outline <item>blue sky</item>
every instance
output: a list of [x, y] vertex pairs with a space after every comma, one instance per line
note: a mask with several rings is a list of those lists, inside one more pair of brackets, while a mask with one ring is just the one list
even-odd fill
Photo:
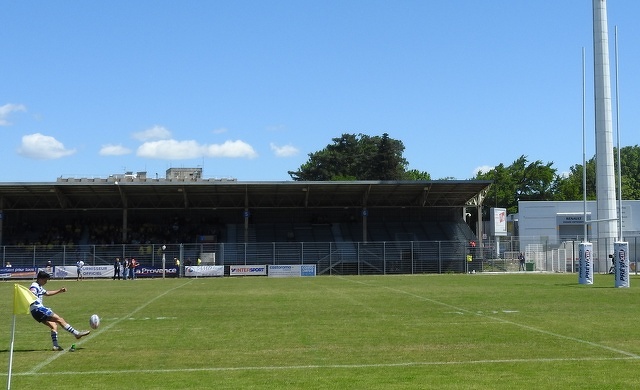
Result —
[[[343, 133], [390, 136], [403, 142], [410, 169], [429, 172], [433, 178], [471, 179], [479, 168], [511, 163], [523, 154], [533, 161], [551, 162], [560, 173], [582, 162], [582, 47], [586, 54], [586, 108], [587, 158], [594, 156], [592, 9], [591, 0], [535, 1], [513, 0], [390, 1], [362, 0], [222, 1], [18, 1], [5, 1], [0, 14], [1, 87], [0, 92], [0, 158], [3, 166], [0, 182], [53, 182], [59, 177], [102, 177], [132, 171], [162, 177], [170, 167], [202, 167], [204, 178], [232, 177], [242, 181], [287, 181], [292, 171], [308, 160], [308, 154], [322, 149]], [[608, 0], [612, 84], [615, 88], [614, 25], [618, 28], [621, 146], [640, 144], [640, 96], [640, 0]], [[614, 145], [618, 137], [614, 123]]]

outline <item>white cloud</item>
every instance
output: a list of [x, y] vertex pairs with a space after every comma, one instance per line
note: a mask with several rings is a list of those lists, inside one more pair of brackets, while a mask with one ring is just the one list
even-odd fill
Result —
[[121, 145], [116, 145], [108, 144], [102, 146], [99, 152], [100, 155], [105, 156], [119, 156], [129, 154], [131, 153], [131, 150]]
[[22, 136], [22, 142], [21, 146], [18, 150], [19, 154], [25, 157], [37, 159], [44, 159], [44, 160], [61, 158], [76, 153], [75, 149], [66, 149], [64, 145], [53, 137], [44, 135], [39, 133]]
[[204, 157], [250, 158], [254, 158], [258, 155], [253, 148], [248, 144], [242, 141], [227, 141], [222, 144], [201, 145], [192, 140], [183, 141], [171, 140], [162, 140], [158, 141], [146, 142], [137, 149], [137, 156], [142, 157], [172, 160], [189, 159]]
[[0, 106], [0, 126], [7, 126], [11, 124], [7, 119], [10, 114], [14, 112], [25, 112], [27, 108], [23, 105], [19, 104], [13, 104], [9, 103], [2, 106]]
[[475, 168], [473, 171], [474, 178], [478, 173], [482, 172], [483, 173], [487, 173], [496, 167], [492, 166], [484, 165], [485, 166], [480, 166]]
[[142, 145], [138, 147], [136, 154], [141, 157], [163, 159], [172, 160], [197, 158], [202, 156], [202, 148], [197, 142], [192, 140], [188, 141], [178, 141], [170, 139], [172, 140], [162, 140], [142, 143]]
[[143, 131], [134, 133], [133, 138], [143, 142], [155, 140], [167, 140], [171, 138], [171, 132], [164, 127], [157, 125], [153, 127]]
[[295, 146], [289, 145], [279, 146], [273, 143], [270, 143], [270, 147], [271, 149], [277, 157], [288, 157], [298, 155], [299, 151]]
[[225, 133], [229, 130], [226, 128], [218, 128], [211, 131], [215, 134], [220, 134]]
[[220, 145], [214, 144], [206, 146], [205, 157], [217, 157], [240, 158], [254, 158], [258, 156], [252, 146], [240, 140], [232, 141], [228, 140]]

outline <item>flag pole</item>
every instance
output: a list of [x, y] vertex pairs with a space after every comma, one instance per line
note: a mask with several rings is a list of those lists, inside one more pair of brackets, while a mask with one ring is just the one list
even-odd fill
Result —
[[12, 327], [11, 337], [10, 350], [9, 365], [8, 369], [7, 386], [7, 390], [10, 390], [11, 388], [12, 367], [13, 357], [14, 345], [15, 335], [16, 313], [13, 314]]
[[9, 364], [7, 380], [7, 390], [10, 390], [11, 386], [12, 369], [14, 345], [15, 338], [16, 316], [18, 314], [29, 314], [29, 306], [38, 299], [30, 290], [16, 283], [14, 284], [13, 299], [13, 316], [11, 336], [10, 351]]

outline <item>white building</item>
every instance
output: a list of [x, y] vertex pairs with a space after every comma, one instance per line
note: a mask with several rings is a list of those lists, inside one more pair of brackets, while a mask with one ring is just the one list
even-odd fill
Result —
[[[581, 201], [520, 201], [518, 205], [519, 213], [511, 218], [517, 221], [517, 225], [520, 247], [527, 251], [534, 253], [539, 252], [534, 248], [544, 248], [545, 252], [561, 250], [564, 255], [560, 255], [560, 258], [575, 259], [575, 253], [578, 243], [584, 240], [584, 229], [585, 203]], [[635, 263], [637, 250], [640, 246], [640, 200], [623, 200], [621, 213], [619, 209], [617, 214], [621, 216], [621, 231], [622, 241], [629, 241], [631, 261]], [[598, 253], [595, 246], [607, 244], [597, 236], [596, 222], [588, 222], [594, 220], [598, 220], [596, 201], [586, 201], [587, 241], [594, 243], [594, 253]], [[607, 257], [594, 259], [596, 272], [606, 272], [611, 262]]]

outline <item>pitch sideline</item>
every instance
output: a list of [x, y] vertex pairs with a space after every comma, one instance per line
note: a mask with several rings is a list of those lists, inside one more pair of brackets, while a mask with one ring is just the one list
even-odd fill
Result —
[[[613, 361], [638, 360], [634, 357], [602, 358], [594, 357], [592, 358], [550, 358], [528, 359], [501, 359], [458, 361], [424, 362], [389, 363], [371, 364], [349, 364], [308, 365], [286, 366], [257, 366], [235, 367], [213, 367], [191, 368], [159, 369], [114, 370], [73, 371], [47, 372], [47, 376], [88, 375], [138, 374], [155, 374], [170, 373], [193, 372], [216, 372], [249, 371], [303, 370], [308, 369], [342, 369], [410, 367], [427, 366], [468, 365], [495, 364], [532, 363], [541, 363], [572, 362], [579, 361], [583, 362], [598, 361]], [[12, 374], [15, 376], [27, 376], [36, 374], [29, 372]]]

